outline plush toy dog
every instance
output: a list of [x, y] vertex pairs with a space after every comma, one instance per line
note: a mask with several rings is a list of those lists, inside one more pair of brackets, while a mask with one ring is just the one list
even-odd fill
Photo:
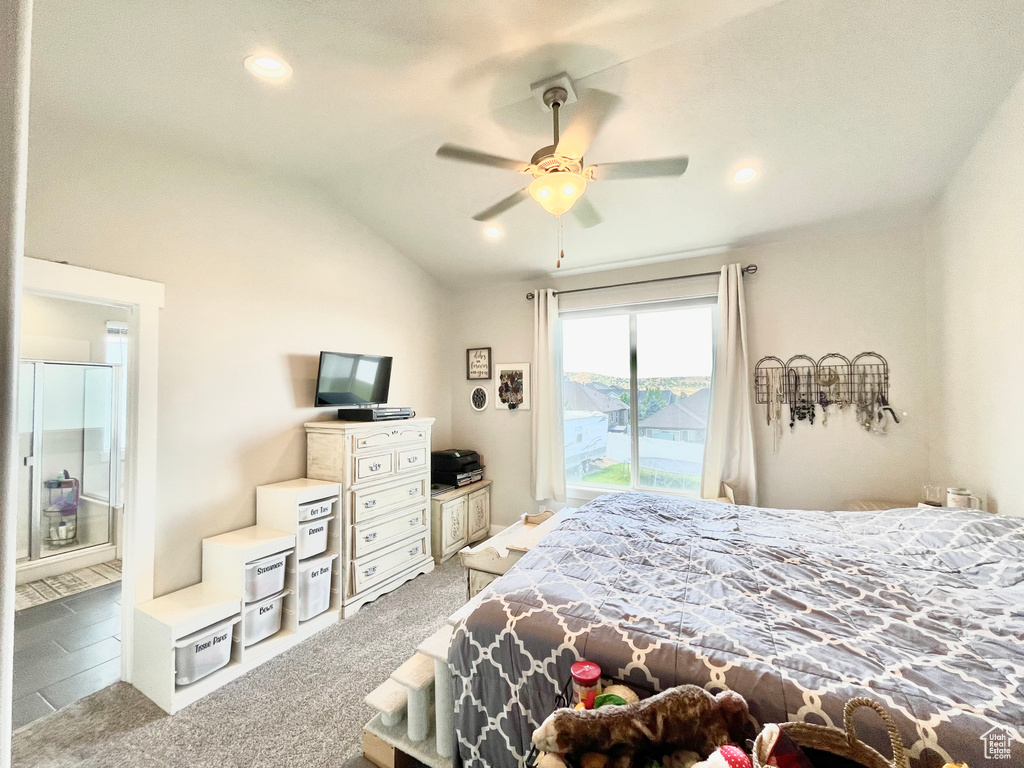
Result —
[[532, 743], [538, 750], [549, 753], [572, 754], [599, 752], [609, 755], [611, 768], [631, 768], [636, 754], [665, 753], [683, 749], [695, 752], [704, 760], [724, 744], [740, 744], [755, 735], [746, 701], [738, 694], [727, 690], [716, 696], [696, 685], [683, 685], [665, 691], [640, 702], [621, 706], [606, 706], [592, 710], [559, 709], [550, 715], [533, 734]]

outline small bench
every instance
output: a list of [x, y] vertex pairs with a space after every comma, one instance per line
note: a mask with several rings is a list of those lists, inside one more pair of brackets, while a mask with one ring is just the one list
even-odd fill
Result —
[[519, 559], [557, 526], [575, 508], [566, 508], [557, 512], [548, 510], [535, 514], [524, 514], [522, 519], [489, 539], [474, 546], [468, 546], [459, 551], [461, 563], [466, 570], [467, 584], [467, 595], [470, 600], [494, 580], [508, 571]]

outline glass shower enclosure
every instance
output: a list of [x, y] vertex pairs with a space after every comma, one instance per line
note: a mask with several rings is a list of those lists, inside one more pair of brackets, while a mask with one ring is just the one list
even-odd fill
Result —
[[18, 564], [114, 543], [114, 512], [123, 469], [124, 441], [121, 377], [122, 366], [94, 363], [22, 361], [20, 368], [18, 404], [19, 451], [19, 486], [17, 554]]

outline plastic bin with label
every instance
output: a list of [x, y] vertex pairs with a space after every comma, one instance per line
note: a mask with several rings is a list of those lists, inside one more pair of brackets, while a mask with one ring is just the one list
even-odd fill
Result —
[[306, 621], [328, 610], [331, 602], [331, 591], [333, 567], [337, 554], [332, 553], [324, 556], [299, 562], [297, 570], [297, 611], [299, 621]]
[[282, 627], [283, 603], [286, 592], [281, 592], [265, 599], [254, 603], [248, 604], [243, 607], [242, 637], [241, 641], [245, 647], [255, 644], [277, 633]]
[[246, 564], [245, 569], [243, 598], [247, 602], [257, 601], [281, 591], [284, 587], [287, 557], [293, 550], [287, 550]]
[[188, 685], [226, 666], [231, 658], [232, 637], [233, 625], [241, 620], [236, 616], [194, 633], [175, 642], [175, 683], [179, 686]]
[[329, 521], [335, 518], [329, 517], [298, 524], [296, 543], [297, 558], [301, 560], [318, 555], [326, 551], [328, 544], [328, 535]]
[[327, 499], [319, 500], [298, 506], [299, 521], [303, 522], [328, 516], [332, 512], [334, 503], [336, 502], [338, 497], [332, 497]]

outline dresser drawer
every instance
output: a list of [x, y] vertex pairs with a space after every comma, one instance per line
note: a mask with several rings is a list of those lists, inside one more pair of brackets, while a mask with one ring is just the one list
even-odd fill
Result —
[[389, 476], [394, 474], [395, 452], [387, 452], [353, 457], [354, 468], [353, 473], [353, 483], [357, 483]]
[[353, 441], [354, 452], [362, 453], [414, 442], [427, 442], [428, 430], [421, 427], [407, 427], [390, 426], [380, 428], [374, 431], [354, 436]]
[[427, 500], [429, 492], [429, 476], [423, 476], [418, 478], [389, 483], [386, 485], [351, 491], [352, 509], [351, 522], [358, 524], [380, 517], [399, 507], [415, 504]]
[[377, 553], [353, 561], [352, 566], [353, 591], [357, 594], [385, 581], [389, 578], [414, 565], [429, 555], [430, 550], [426, 531], [405, 541]]
[[427, 447], [415, 447], [400, 450], [397, 452], [398, 464], [397, 471], [401, 473], [413, 472], [418, 470], [422, 470], [427, 467]]
[[424, 503], [419, 506], [397, 511], [352, 528], [352, 557], [360, 558], [384, 548], [413, 534], [428, 530], [429, 511], [427, 505]]

